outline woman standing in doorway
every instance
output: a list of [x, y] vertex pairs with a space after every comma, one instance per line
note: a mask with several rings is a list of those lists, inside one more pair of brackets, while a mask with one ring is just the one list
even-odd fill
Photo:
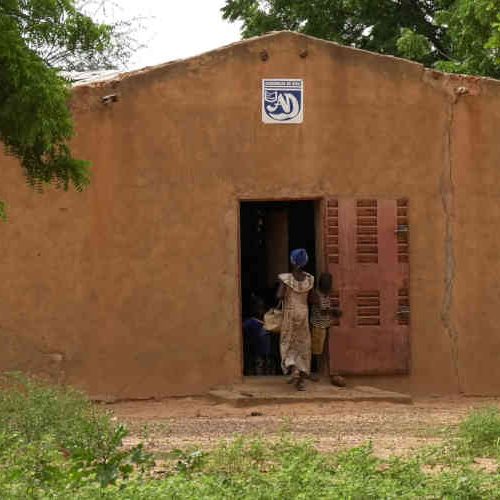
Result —
[[309, 375], [311, 356], [311, 338], [309, 326], [309, 303], [312, 297], [312, 292], [314, 285], [314, 277], [303, 270], [309, 260], [305, 249], [296, 249], [291, 252], [290, 258], [292, 266], [292, 272], [279, 275], [280, 285], [278, 292], [278, 299], [283, 300], [283, 322], [281, 328], [280, 348], [282, 363], [282, 368], [285, 374], [290, 374], [297, 390], [305, 390], [304, 379]]

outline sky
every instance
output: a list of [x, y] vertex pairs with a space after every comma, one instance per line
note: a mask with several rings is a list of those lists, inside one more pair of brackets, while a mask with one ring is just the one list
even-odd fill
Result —
[[222, 20], [220, 9], [224, 4], [224, 0], [113, 0], [116, 5], [113, 16], [126, 19], [136, 17], [142, 17], [143, 29], [137, 33], [137, 37], [146, 47], [138, 51], [129, 63], [126, 69], [136, 69], [198, 54], [236, 41], [240, 39], [239, 25]]

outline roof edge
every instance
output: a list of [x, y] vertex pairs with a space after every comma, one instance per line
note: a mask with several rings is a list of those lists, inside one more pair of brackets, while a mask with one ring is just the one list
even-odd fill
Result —
[[478, 83], [482, 81], [500, 85], [500, 80], [484, 76], [448, 73], [429, 68], [420, 63], [407, 59], [391, 55], [383, 54], [340, 44], [336, 42], [289, 30], [283, 30], [281, 31], [273, 31], [257, 36], [236, 41], [189, 57], [176, 59], [155, 65], [146, 66], [138, 69], [129, 71], [109, 70], [105, 70], [102, 72], [87, 72], [90, 74], [95, 73], [97, 78], [101, 74], [101, 78], [86, 80], [75, 81], [72, 85], [74, 87], [95, 86], [128, 79], [168, 67], [187, 63], [195, 61], [200, 58], [223, 52], [239, 46], [248, 45], [263, 40], [281, 37], [294, 37], [344, 49], [357, 53], [364, 54], [369, 56], [416, 66], [427, 72], [445, 77]]

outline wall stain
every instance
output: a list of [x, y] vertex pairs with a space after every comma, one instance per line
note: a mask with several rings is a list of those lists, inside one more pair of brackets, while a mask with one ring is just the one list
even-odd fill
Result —
[[455, 278], [456, 260], [455, 260], [453, 227], [455, 214], [454, 213], [454, 191], [452, 151], [453, 145], [453, 127], [455, 106], [458, 100], [458, 95], [454, 94], [449, 97], [447, 113], [447, 121], [444, 136], [444, 156], [443, 169], [440, 181], [440, 189], [441, 199], [445, 217], [445, 239], [444, 243], [445, 253], [445, 286], [441, 314], [441, 319], [451, 344], [452, 360], [459, 393], [463, 393], [463, 387], [460, 370], [459, 361], [459, 333], [454, 323], [451, 312], [453, 301], [453, 297]]

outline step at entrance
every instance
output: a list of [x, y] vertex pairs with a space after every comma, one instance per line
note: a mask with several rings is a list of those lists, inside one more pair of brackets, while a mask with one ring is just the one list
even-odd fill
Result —
[[230, 386], [220, 386], [209, 391], [209, 395], [217, 401], [240, 407], [268, 404], [274, 404], [308, 402], [340, 402], [344, 401], [359, 402], [387, 402], [403, 404], [412, 404], [411, 395], [383, 390], [368, 386], [350, 386], [343, 388], [332, 386], [327, 380], [316, 382], [307, 381], [306, 391], [296, 391], [293, 386], [286, 384], [285, 377], [267, 377], [253, 377], [245, 379], [243, 383]]

